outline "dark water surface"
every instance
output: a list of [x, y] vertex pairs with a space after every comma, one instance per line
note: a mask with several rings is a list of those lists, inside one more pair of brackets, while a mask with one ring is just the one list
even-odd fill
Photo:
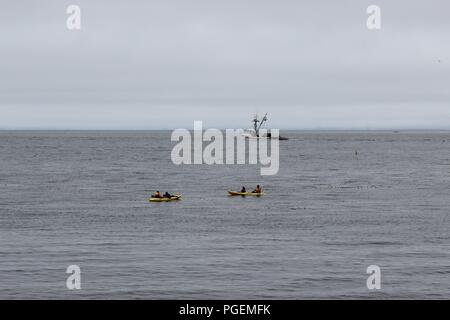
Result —
[[[112, 298], [206, 298], [281, 298], [450, 298], [450, 133], [330, 132], [283, 132], [291, 140], [280, 142], [280, 170], [278, 175], [262, 177], [256, 165], [206, 165], [174, 166], [169, 158], [173, 145], [168, 132], [0, 132], [0, 299], [29, 298]], [[249, 189], [260, 182], [268, 195], [260, 198], [229, 198], [225, 191], [245, 184]], [[184, 193], [184, 199], [176, 203], [147, 203], [147, 197], [156, 189]], [[382, 269], [382, 289], [376, 292], [366, 288], [366, 268], [374, 263]], [[66, 287], [66, 268], [73, 264], [80, 265], [82, 290], [70, 292]]]

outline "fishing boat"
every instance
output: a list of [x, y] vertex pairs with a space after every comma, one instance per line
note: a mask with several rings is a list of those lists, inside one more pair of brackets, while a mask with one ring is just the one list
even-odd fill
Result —
[[[242, 135], [246, 138], [253, 138], [257, 139], [260, 138], [271, 139], [275, 139], [270, 132], [260, 135], [260, 130], [263, 125], [268, 122], [267, 114], [267, 112], [261, 120], [259, 120], [257, 115], [256, 114], [252, 121], [253, 125], [253, 128], [245, 129]], [[280, 140], [288, 140], [288, 138], [286, 137], [278, 136], [277, 139]]]

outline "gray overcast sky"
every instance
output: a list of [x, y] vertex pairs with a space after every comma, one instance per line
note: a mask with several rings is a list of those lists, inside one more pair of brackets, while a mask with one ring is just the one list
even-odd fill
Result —
[[[220, 0], [168, 0], [152, 1], [80, 0], [62, 1], [40, 0], [0, 0], [0, 129], [160, 129], [180, 127], [191, 128], [195, 119], [203, 120], [207, 127], [247, 127], [254, 112], [269, 112], [271, 126], [278, 128], [319, 129], [347, 129], [428, 128], [450, 129], [450, 1], [446, 0], [314, 0], [308, 1]], [[382, 13], [382, 30], [370, 32], [366, 27], [366, 8], [371, 4], [380, 5]], [[80, 5], [82, 12], [81, 31], [69, 31], [66, 27], [66, 7], [71, 4]]]

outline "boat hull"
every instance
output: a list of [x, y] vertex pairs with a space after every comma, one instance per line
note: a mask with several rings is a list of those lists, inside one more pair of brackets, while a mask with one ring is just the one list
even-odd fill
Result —
[[165, 202], [176, 201], [181, 199], [182, 195], [180, 194], [181, 195], [176, 195], [169, 198], [149, 198], [149, 202]]
[[232, 196], [261, 196], [266, 194], [264, 193], [260, 193], [246, 192], [230, 191], [228, 191], [229, 195]]

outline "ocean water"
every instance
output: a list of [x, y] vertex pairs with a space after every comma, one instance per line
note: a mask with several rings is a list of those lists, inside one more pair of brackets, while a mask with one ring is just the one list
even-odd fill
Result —
[[[311, 299], [315, 298], [362, 299], [450, 299], [450, 132], [282, 132], [291, 139], [280, 143], [280, 172], [273, 176], [261, 176], [257, 165], [194, 165], [176, 166], [170, 161], [171, 144], [169, 131], [151, 132], [0, 132], [0, 299], [7, 299], [258, 299]], [[226, 190], [261, 184], [268, 195], [258, 198], [228, 197]], [[184, 193], [182, 201], [167, 203], [149, 203], [146, 198], [156, 190]], [[81, 290], [68, 290], [66, 269], [70, 264], [81, 267]], [[370, 264], [381, 267], [381, 290], [368, 290], [366, 269]]]

